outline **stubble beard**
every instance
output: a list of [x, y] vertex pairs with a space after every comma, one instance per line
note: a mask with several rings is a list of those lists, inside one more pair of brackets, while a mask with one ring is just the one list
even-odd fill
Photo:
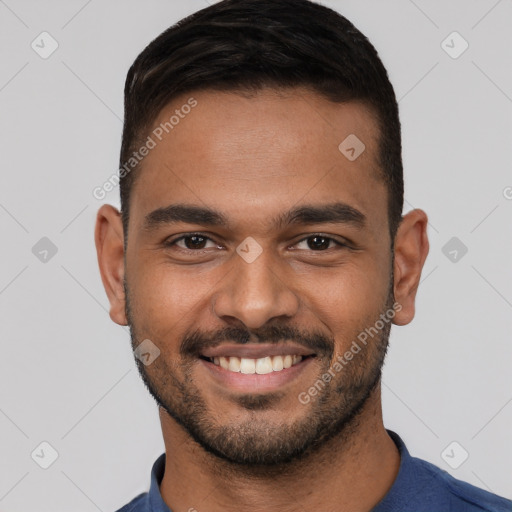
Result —
[[[375, 338], [365, 345], [343, 369], [307, 404], [296, 403], [304, 411], [300, 418], [289, 424], [284, 420], [277, 424], [262, 419], [261, 412], [277, 406], [283, 394], [279, 392], [254, 395], [242, 395], [235, 402], [248, 413], [247, 419], [235, 423], [229, 422], [221, 424], [215, 420], [215, 413], [209, 409], [193, 379], [193, 370], [198, 360], [185, 359], [179, 364], [170, 364], [166, 361], [164, 352], [148, 367], [136, 358], [139, 372], [147, 388], [160, 407], [183, 428], [185, 432], [207, 452], [232, 465], [256, 468], [261, 467], [266, 471], [304, 460], [334, 438], [342, 445], [349, 445], [353, 435], [359, 428], [359, 418], [370, 398], [379, 387], [383, 365], [388, 346], [391, 322], [388, 322]], [[133, 350], [143, 338], [138, 335], [139, 331], [130, 303], [128, 290], [125, 284], [126, 309]], [[324, 365], [317, 378], [327, 373], [334, 362], [334, 346], [331, 340], [332, 350], [328, 357], [319, 359]], [[391, 308], [394, 300], [392, 292], [388, 296], [383, 314]], [[356, 335], [366, 329], [367, 324]], [[166, 343], [156, 343], [162, 347]]]

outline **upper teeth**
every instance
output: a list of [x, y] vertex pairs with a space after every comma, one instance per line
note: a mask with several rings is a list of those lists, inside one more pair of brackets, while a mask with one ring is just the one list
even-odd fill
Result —
[[275, 371], [280, 371], [284, 369], [289, 368], [301, 361], [304, 357], [297, 355], [289, 355], [281, 356], [277, 356], [260, 358], [256, 359], [233, 357], [214, 357], [213, 360], [214, 364], [230, 371], [239, 372], [246, 374], [266, 374]]

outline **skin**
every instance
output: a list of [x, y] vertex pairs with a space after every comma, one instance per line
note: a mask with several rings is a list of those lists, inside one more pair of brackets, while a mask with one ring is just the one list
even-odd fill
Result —
[[[396, 477], [401, 457], [383, 425], [380, 382], [369, 391], [356, 416], [333, 436], [290, 460], [263, 465], [238, 463], [228, 458], [242, 452], [244, 431], [255, 454], [273, 444], [268, 428], [281, 440], [287, 439], [284, 427], [308, 429], [314, 414], [326, 423], [332, 410], [348, 415], [363, 395], [344, 393], [356, 379], [366, 379], [381, 366], [388, 333], [384, 331], [335, 376], [322, 397], [301, 405], [297, 395], [312, 386], [340, 355], [344, 354], [361, 331], [372, 325], [389, 306], [390, 294], [401, 307], [392, 320], [395, 325], [406, 325], [414, 318], [416, 293], [428, 251], [427, 216], [422, 210], [412, 210], [404, 216], [395, 239], [393, 259], [387, 212], [387, 186], [378, 178], [377, 153], [378, 130], [371, 111], [359, 103], [335, 104], [304, 88], [281, 91], [266, 89], [250, 96], [227, 92], [203, 91], [177, 98], [163, 109], [155, 125], [169, 118], [192, 95], [199, 105], [146, 156], [132, 191], [127, 249], [123, 248], [124, 233], [119, 212], [109, 204], [99, 208], [95, 235], [101, 276], [111, 305], [110, 316], [115, 323], [131, 326], [134, 345], [145, 339], [152, 339], [162, 352], [156, 361], [142, 370], [166, 403], [182, 414], [187, 411], [186, 392], [200, 400], [204, 408], [201, 419], [211, 423], [205, 433], [223, 429], [234, 437], [224, 453], [211, 453], [161, 406], [160, 415], [167, 457], [161, 491], [164, 501], [176, 512], [192, 509], [214, 512], [239, 510], [242, 503], [245, 511], [369, 511], [386, 495]], [[198, 329], [205, 337], [229, 326], [250, 333], [264, 333], [268, 325], [286, 325], [310, 334], [319, 333], [327, 344], [297, 378], [285, 384], [277, 393], [238, 393], [214, 382], [197, 358], [186, 357], [179, 347], [185, 337]], [[365, 225], [327, 223], [275, 226], [271, 219], [295, 206], [336, 202], [340, 200], [365, 214]], [[229, 219], [230, 227], [195, 224], [165, 224], [145, 230], [144, 219], [153, 210], [177, 203], [213, 207]], [[338, 145], [350, 134], [356, 134], [367, 148], [353, 163], [340, 153]], [[167, 247], [162, 243], [196, 231], [210, 238], [202, 252], [184, 245]], [[249, 236], [256, 240], [263, 252], [250, 264], [240, 257], [235, 249]], [[313, 250], [304, 239], [319, 234], [347, 243], [347, 248], [330, 244], [328, 250]]]

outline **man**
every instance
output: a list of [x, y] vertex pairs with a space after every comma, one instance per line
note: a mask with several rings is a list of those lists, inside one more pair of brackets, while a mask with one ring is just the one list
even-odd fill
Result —
[[457, 480], [433, 465], [410, 456], [400, 436], [383, 428], [380, 378], [392, 323], [403, 326], [413, 320], [415, 296], [428, 250], [426, 213], [416, 209], [402, 216], [403, 194], [400, 129], [397, 101], [383, 65], [371, 44], [351, 23], [333, 11], [306, 0], [225, 0], [190, 16], [164, 32], [141, 53], [128, 73], [125, 91], [125, 119], [120, 162], [121, 212], [106, 204], [98, 211], [96, 241], [102, 279], [110, 301], [113, 322], [130, 326], [133, 347], [142, 378], [158, 404], [166, 450], [153, 467], [150, 491], [137, 497], [121, 511], [183, 512], [276, 511], [511, 511], [512, 502]]

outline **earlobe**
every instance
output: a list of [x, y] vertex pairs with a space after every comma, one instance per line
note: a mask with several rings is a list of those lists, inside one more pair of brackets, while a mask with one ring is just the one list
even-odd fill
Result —
[[405, 325], [413, 320], [415, 312], [415, 299], [424, 263], [428, 254], [429, 248], [427, 233], [428, 218], [424, 211], [415, 209], [404, 216], [400, 225], [395, 239], [394, 276], [394, 291], [395, 301], [401, 305], [401, 310], [396, 313], [393, 322], [397, 325]]
[[97, 216], [95, 230], [95, 240], [98, 262], [102, 281], [110, 303], [110, 316], [113, 321], [120, 325], [128, 325], [125, 310], [124, 275], [125, 271], [124, 266], [124, 246], [123, 229], [120, 212], [111, 205], [103, 205], [99, 210]]

